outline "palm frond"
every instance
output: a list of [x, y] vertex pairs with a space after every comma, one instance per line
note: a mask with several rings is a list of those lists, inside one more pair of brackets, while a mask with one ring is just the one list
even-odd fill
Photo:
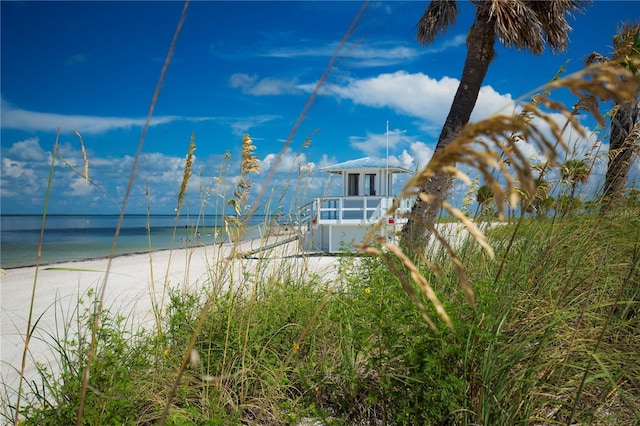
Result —
[[495, 29], [497, 38], [507, 47], [511, 47], [522, 50], [529, 50], [535, 54], [540, 54], [544, 49], [544, 42], [541, 22], [536, 14], [525, 2], [518, 0], [511, 1], [497, 0], [493, 0], [489, 3], [484, 3], [489, 9], [489, 14], [490, 18], [495, 19]]
[[573, 16], [574, 12], [582, 12], [591, 0], [565, 0], [543, 1], [529, 0], [527, 2], [540, 21], [546, 42], [555, 54], [566, 50], [569, 39], [568, 34], [572, 29], [568, 22], [567, 18]]
[[432, 0], [429, 4], [423, 15], [417, 24], [418, 28], [417, 39], [423, 44], [428, 44], [434, 41], [437, 36], [445, 32], [447, 28], [455, 22], [458, 12], [457, 2], [452, 0]]
[[568, 23], [567, 19], [573, 12], [580, 11], [586, 2], [567, 0], [552, 1], [510, 0], [493, 0], [489, 2], [479, 2], [477, 6], [488, 8], [490, 18], [495, 20], [496, 36], [505, 46], [530, 51], [535, 54], [543, 53], [546, 42], [554, 53], [566, 50], [569, 38], [568, 34], [572, 28]]
[[582, 183], [586, 182], [589, 176], [590, 172], [590, 168], [585, 161], [577, 158], [573, 158], [566, 161], [562, 166], [560, 170], [561, 172], [561, 178], [571, 184], [574, 183]]
[[640, 59], [640, 23], [630, 24], [632, 23], [625, 23], [616, 33], [613, 38], [613, 44], [614, 50], [612, 59], [631, 70], [636, 75], [639, 73], [640, 69], [634, 61], [635, 60]]

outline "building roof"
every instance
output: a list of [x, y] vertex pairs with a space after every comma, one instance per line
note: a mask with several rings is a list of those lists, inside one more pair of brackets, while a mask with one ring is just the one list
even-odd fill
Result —
[[355, 170], [372, 170], [387, 169], [388, 166], [389, 173], [412, 173], [412, 171], [403, 167], [388, 164], [386, 159], [382, 159], [369, 157], [359, 158], [361, 159], [350, 160], [345, 162], [339, 163], [321, 168], [319, 170], [330, 173], [340, 174], [344, 171]]

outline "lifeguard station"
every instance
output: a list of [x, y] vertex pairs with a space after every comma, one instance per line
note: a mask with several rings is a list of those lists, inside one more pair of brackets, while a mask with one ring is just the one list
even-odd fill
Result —
[[387, 160], [366, 157], [325, 167], [319, 170], [340, 176], [343, 192], [342, 196], [331, 196], [317, 197], [301, 208], [303, 247], [305, 251], [334, 253], [344, 250], [352, 250], [354, 242], [362, 241], [372, 225], [384, 218], [385, 221], [380, 233], [386, 237], [394, 235], [398, 226], [406, 222], [406, 218], [398, 217], [397, 213], [410, 213], [412, 199], [400, 199], [396, 215], [390, 216], [386, 215], [394, 200], [393, 189], [393, 175], [397, 173], [411, 173], [410, 169], [389, 165]]

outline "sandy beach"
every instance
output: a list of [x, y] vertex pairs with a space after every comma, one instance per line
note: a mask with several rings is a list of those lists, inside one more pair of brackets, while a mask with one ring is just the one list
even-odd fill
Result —
[[[89, 290], [99, 291], [104, 287], [104, 307], [112, 313], [116, 312], [126, 317], [130, 327], [148, 326], [154, 325], [153, 300], [160, 304], [167, 300], [166, 288], [179, 289], [205, 288], [212, 292], [212, 284], [219, 289], [230, 285], [250, 287], [267, 279], [282, 279], [317, 275], [328, 281], [337, 275], [337, 258], [329, 256], [302, 256], [298, 241], [291, 241], [291, 235], [283, 235], [262, 239], [257, 239], [237, 244], [229, 243], [113, 257], [105, 284], [105, 274], [109, 259], [98, 259], [41, 266], [37, 273], [32, 320], [37, 322], [30, 345], [25, 371], [25, 379], [39, 382], [35, 365], [42, 362], [56, 372], [57, 361], [50, 345], [54, 336], [62, 336], [65, 322], [69, 322], [77, 308], [79, 298], [87, 306]], [[35, 267], [8, 269], [0, 279], [0, 371], [3, 387], [0, 391], [11, 401], [11, 393], [17, 389], [36, 271]]]
[[[85, 310], [91, 303], [89, 292], [99, 293], [104, 288], [104, 305], [114, 319], [116, 313], [126, 318], [126, 325], [133, 329], [154, 327], [155, 322], [153, 306], [158, 306], [161, 313], [169, 298], [167, 289], [218, 292], [230, 287], [248, 293], [257, 285], [289, 279], [306, 279], [318, 277], [323, 284], [332, 283], [338, 276], [339, 257], [303, 253], [300, 242], [292, 232], [235, 243], [227, 243], [119, 256], [112, 259], [108, 277], [105, 273], [110, 261], [106, 258], [52, 264], [39, 267], [33, 305], [32, 324], [36, 323], [29, 346], [24, 375], [27, 382], [43, 386], [36, 368], [37, 363], [44, 365], [54, 374], [59, 371], [58, 356], [51, 343], [62, 340], [69, 327], [73, 330], [73, 319], [79, 308]], [[10, 268], [0, 279], [0, 379], [2, 383], [0, 403], [14, 402], [18, 387], [26, 332], [36, 271], [35, 267]], [[458, 246], [469, 234], [463, 226], [449, 223], [442, 226], [440, 230], [454, 246]], [[23, 397], [29, 398], [29, 389], [23, 386]]]

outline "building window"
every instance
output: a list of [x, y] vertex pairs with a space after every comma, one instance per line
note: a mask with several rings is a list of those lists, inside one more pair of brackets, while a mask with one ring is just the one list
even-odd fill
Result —
[[369, 195], [374, 196], [376, 195], [376, 185], [375, 181], [376, 175], [374, 174], [366, 174], [365, 177], [365, 195]]
[[359, 174], [348, 174], [348, 196], [358, 196], [359, 194]]

